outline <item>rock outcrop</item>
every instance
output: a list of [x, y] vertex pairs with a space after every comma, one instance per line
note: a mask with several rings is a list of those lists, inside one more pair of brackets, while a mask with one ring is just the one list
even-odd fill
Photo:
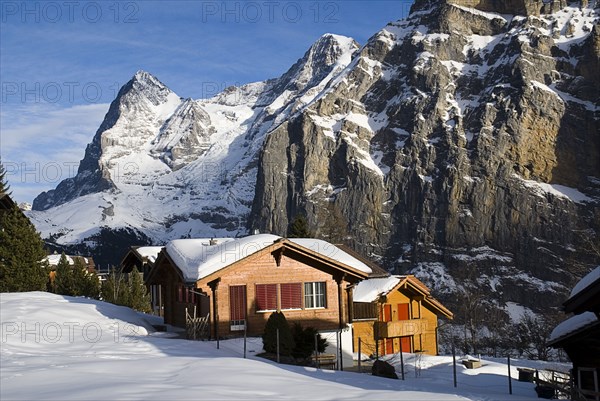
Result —
[[[568, 7], [555, 14], [538, 17], [506, 16], [438, 2], [416, 1], [409, 19], [391, 24], [368, 41], [347, 71], [313, 103], [273, 131], [267, 138], [261, 154], [258, 182], [251, 223], [260, 230], [284, 233], [292, 215], [305, 214], [317, 232], [323, 229], [323, 210], [338, 209], [348, 220], [339, 223], [352, 234], [353, 246], [378, 258], [395, 272], [413, 271], [439, 292], [456, 292], [471, 270], [476, 268], [475, 280], [502, 304], [508, 300], [536, 309], [558, 303], [544, 294], [566, 291], [578, 269], [587, 267], [598, 255], [583, 251], [590, 236], [595, 239], [600, 225], [597, 203], [600, 141], [597, 32], [597, 9]], [[478, 2], [478, 9], [531, 15], [540, 13], [510, 8], [498, 9], [498, 3], [511, 7], [538, 3], [536, 2]]]
[[122, 89], [85, 154], [77, 175], [37, 198], [31, 215], [39, 230], [58, 246], [92, 243], [98, 253], [110, 231], [156, 243], [179, 237], [242, 235], [254, 229], [285, 235], [291, 218], [304, 213], [316, 234], [330, 239], [334, 230], [350, 245], [397, 273], [414, 272], [450, 305], [471, 288], [485, 292], [488, 304], [507, 309], [511, 302], [535, 310], [557, 305], [576, 277], [599, 260], [587, 244], [598, 240], [600, 185], [600, 42], [597, 4], [515, 0], [447, 1], [417, 0], [408, 18], [386, 26], [361, 48], [351, 39], [329, 34], [322, 37], [281, 78], [230, 88], [210, 100], [181, 99], [148, 73], [140, 72]]

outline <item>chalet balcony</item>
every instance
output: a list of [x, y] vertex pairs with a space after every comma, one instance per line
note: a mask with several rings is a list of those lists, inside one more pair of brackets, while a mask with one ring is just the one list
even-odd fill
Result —
[[412, 319], [410, 320], [404, 320], [385, 322], [378, 321], [374, 323], [374, 329], [376, 338], [389, 338], [409, 336], [421, 334], [427, 331], [428, 320], [424, 319]]

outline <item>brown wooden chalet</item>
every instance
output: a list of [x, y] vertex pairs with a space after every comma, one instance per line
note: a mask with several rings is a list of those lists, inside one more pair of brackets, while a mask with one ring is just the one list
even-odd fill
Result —
[[438, 318], [452, 319], [454, 314], [432, 296], [428, 287], [413, 275], [405, 276], [392, 276], [381, 278], [371, 278], [359, 283], [354, 292], [354, 350], [358, 351], [359, 337], [361, 344], [361, 353], [385, 355], [400, 352], [420, 352], [433, 355], [438, 354], [438, 343], [437, 336]]
[[210, 316], [212, 338], [216, 338], [240, 335], [245, 331], [250, 335], [262, 335], [267, 318], [275, 311], [281, 311], [291, 323], [296, 322], [322, 330], [335, 330], [346, 328], [346, 324], [351, 322], [352, 292], [355, 284], [369, 275], [372, 271], [366, 264], [339, 248], [324, 241], [313, 239], [287, 239], [268, 234], [260, 234], [242, 238], [202, 239], [177, 240], [170, 242], [160, 254], [148, 279], [148, 283], [161, 286], [164, 297], [164, 323], [180, 326], [186, 326], [186, 307], [189, 312], [195, 307], [200, 316]]
[[565, 321], [559, 324], [552, 333], [549, 343], [553, 348], [563, 348], [573, 363], [573, 376], [575, 393], [572, 399], [579, 399], [600, 400], [600, 270], [600, 266], [598, 266], [574, 287], [569, 298], [563, 303], [564, 311], [573, 315]]
[[150, 271], [153, 268], [159, 253], [164, 248], [161, 246], [134, 246], [130, 248], [121, 261], [120, 266], [120, 273], [130, 273], [136, 268], [139, 272], [143, 274], [145, 279], [147, 278]]
[[160, 285], [151, 285], [147, 283], [150, 272], [154, 267], [159, 254], [163, 248], [162, 246], [135, 246], [130, 248], [121, 261], [119, 269], [120, 273], [129, 274], [135, 269], [142, 274], [151, 297], [151, 307], [154, 314], [161, 316], [163, 315], [163, 298]]

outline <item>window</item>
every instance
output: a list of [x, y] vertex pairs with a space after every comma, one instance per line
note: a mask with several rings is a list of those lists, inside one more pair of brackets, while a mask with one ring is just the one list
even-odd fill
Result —
[[257, 311], [270, 311], [277, 310], [277, 284], [256, 284], [256, 307]]
[[230, 331], [242, 331], [245, 329], [246, 321], [246, 288], [245, 284], [240, 286], [229, 286], [230, 298]]
[[325, 282], [310, 282], [304, 284], [304, 304], [305, 308], [326, 308], [326, 287]]
[[280, 285], [280, 298], [281, 306], [280, 306], [282, 310], [291, 309], [302, 309], [302, 283], [284, 283]]
[[365, 302], [353, 302], [353, 319], [357, 320], [368, 319], [374, 320], [378, 318], [377, 310], [377, 306], [375, 303]]

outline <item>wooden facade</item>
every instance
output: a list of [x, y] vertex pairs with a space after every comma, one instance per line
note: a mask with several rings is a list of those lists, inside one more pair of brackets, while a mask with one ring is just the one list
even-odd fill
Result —
[[[355, 302], [353, 327], [354, 333], [354, 349], [357, 353], [359, 338], [361, 343], [361, 353], [369, 355], [383, 355], [401, 352], [421, 352], [427, 354], [434, 355], [438, 354], [437, 330], [439, 318], [443, 317], [449, 319], [453, 319], [453, 314], [434, 298], [430, 294], [429, 290], [423, 283], [413, 276], [392, 276], [386, 279], [379, 279], [385, 290], [368, 302]], [[372, 279], [363, 283], [370, 286]]]
[[[573, 363], [573, 374], [574, 390], [573, 399], [579, 399], [600, 400], [600, 266], [598, 266], [578, 284], [569, 298], [563, 305], [564, 312], [574, 315], [559, 325], [552, 334], [552, 338], [549, 343], [553, 348], [563, 348]], [[585, 279], [585, 285], [581, 285]]]
[[344, 327], [351, 322], [352, 296], [353, 285], [367, 277], [368, 273], [351, 267], [286, 239], [282, 239], [262, 249], [252, 253], [192, 282], [186, 282], [184, 275], [167, 250], [161, 253], [147, 283], [161, 285], [164, 298], [164, 323], [185, 327], [186, 307], [189, 313], [195, 308], [199, 316], [210, 315], [211, 327], [211, 338], [223, 338], [243, 335], [245, 329], [248, 335], [262, 335], [265, 324], [271, 313], [278, 310], [282, 312], [290, 323], [298, 322], [304, 326], [311, 326], [319, 330], [336, 330]]

